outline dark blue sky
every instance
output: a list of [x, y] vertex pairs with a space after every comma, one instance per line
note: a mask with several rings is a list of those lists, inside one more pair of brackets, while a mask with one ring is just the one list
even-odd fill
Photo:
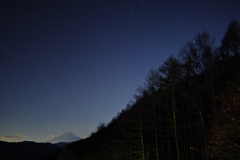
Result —
[[44, 141], [65, 132], [70, 131], [83, 138], [87, 136], [96, 129], [99, 122], [109, 122], [120, 111], [125, 108], [138, 86], [143, 84], [145, 76], [152, 67], [157, 69], [170, 54], [177, 55], [181, 45], [183, 45], [201, 30], [205, 29], [216, 37], [216, 46], [218, 46], [231, 19], [240, 20], [240, 0], [127, 0], [9, 0], [0, 2], [0, 134], [1, 140], [10, 141], [21, 141], [25, 140], [36, 141]]

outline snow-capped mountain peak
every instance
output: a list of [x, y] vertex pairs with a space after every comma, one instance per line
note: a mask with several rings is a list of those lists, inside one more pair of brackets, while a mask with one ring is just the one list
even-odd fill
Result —
[[54, 138], [44, 142], [48, 142], [53, 143], [66, 142], [72, 142], [77, 141], [83, 139], [77, 136], [71, 132], [66, 132]]

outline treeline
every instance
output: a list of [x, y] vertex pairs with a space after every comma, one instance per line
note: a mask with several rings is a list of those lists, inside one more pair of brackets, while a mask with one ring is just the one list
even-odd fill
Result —
[[[97, 131], [91, 134], [91, 136], [85, 139], [66, 146], [75, 159], [88, 160], [125, 160], [130, 159], [134, 160], [138, 159], [147, 160], [194, 160], [231, 159], [235, 160], [240, 159], [240, 26], [238, 21], [232, 20], [221, 42], [221, 46], [216, 48], [214, 39], [208, 32], [204, 30], [198, 33], [193, 39], [188, 41], [179, 51], [178, 57], [170, 56], [166, 59], [162, 66], [156, 69], [150, 69], [150, 71], [146, 76], [144, 86], [138, 88], [133, 96], [135, 101], [131, 101], [124, 110], [123, 110], [106, 125], [102, 123], [98, 126]], [[59, 153], [56, 153], [61, 160]]]

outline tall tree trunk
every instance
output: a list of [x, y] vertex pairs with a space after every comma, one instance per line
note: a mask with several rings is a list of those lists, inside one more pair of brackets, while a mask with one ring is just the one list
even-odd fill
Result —
[[156, 111], [155, 106], [153, 103], [154, 117], [154, 126], [155, 134], [155, 138], [156, 152], [157, 160], [159, 160], [158, 146], [158, 141], [157, 128], [156, 115]]
[[142, 155], [142, 159], [145, 160], [144, 147], [143, 137], [142, 124], [142, 117], [140, 112], [140, 133], [141, 141]]
[[180, 160], [180, 156], [178, 144], [177, 131], [176, 116], [175, 105], [175, 101], [174, 88], [173, 77], [171, 74], [171, 80], [172, 78], [171, 82], [172, 80], [172, 101], [173, 115], [174, 129], [175, 139], [177, 154], [177, 159]]

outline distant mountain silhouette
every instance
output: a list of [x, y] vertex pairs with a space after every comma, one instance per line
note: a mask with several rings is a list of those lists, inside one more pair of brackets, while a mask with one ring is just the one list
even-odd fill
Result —
[[62, 148], [63, 147], [71, 142], [60, 142], [58, 143], [54, 143], [54, 145], [55, 145]]
[[26, 141], [24, 142], [10, 142], [12, 143], [0, 141], [0, 150], [1, 156], [0, 154], [0, 159], [5, 160], [38, 160], [46, 156], [55, 152], [61, 148], [51, 143], [39, 143]]
[[71, 132], [66, 132], [57, 137], [49, 140], [47, 141], [43, 141], [46, 142], [52, 143], [55, 144], [53, 143], [66, 142], [72, 142], [77, 141], [83, 139], [77, 136]]

